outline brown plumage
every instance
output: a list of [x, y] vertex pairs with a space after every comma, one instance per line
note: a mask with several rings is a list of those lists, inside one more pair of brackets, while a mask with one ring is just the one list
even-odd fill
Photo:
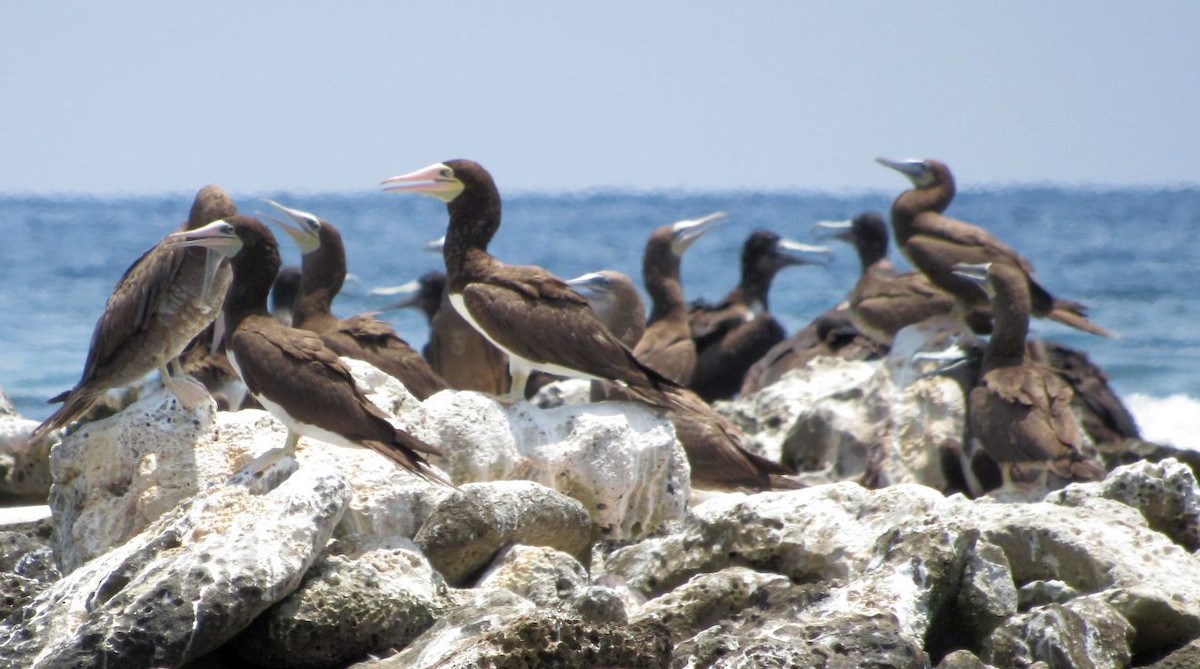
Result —
[[976, 285], [956, 274], [953, 268], [958, 263], [973, 264], [1001, 262], [1017, 266], [1024, 274], [1031, 300], [1032, 315], [1057, 321], [1071, 327], [1102, 336], [1114, 336], [1111, 332], [1087, 320], [1084, 304], [1056, 298], [1033, 279], [1033, 266], [1013, 249], [980, 227], [942, 215], [955, 195], [956, 187], [952, 174], [944, 163], [934, 160], [897, 162], [880, 158], [877, 162], [903, 173], [915, 187], [901, 193], [893, 203], [891, 217], [897, 244], [912, 263], [936, 285], [955, 296], [960, 315], [966, 324], [979, 334], [991, 331], [990, 308], [986, 294]]
[[[160, 370], [164, 381], [184, 404], [190, 406], [202, 401], [206, 392], [199, 383], [177, 373], [177, 358], [190, 341], [209, 325], [219, 313], [231, 278], [229, 266], [218, 262], [203, 248], [173, 248], [165, 240], [147, 251], [128, 268], [116, 285], [94, 330], [83, 373], [75, 387], [49, 401], [65, 403], [34, 430], [33, 438], [40, 438], [84, 415], [94, 402], [107, 390], [132, 384], [156, 369]], [[180, 228], [193, 229], [236, 212], [236, 206], [224, 190], [210, 184], [196, 194], [187, 222]]]
[[645, 246], [643, 258], [643, 282], [651, 301], [651, 311], [645, 332], [633, 350], [637, 358], [680, 385], [687, 385], [691, 380], [696, 364], [696, 346], [692, 338], [689, 323], [688, 308], [680, 280], [681, 256], [698, 238], [724, 220], [725, 214], [718, 212], [700, 219], [681, 221], [655, 229], [649, 237]]
[[[954, 307], [954, 297], [936, 286], [921, 272], [900, 273], [888, 258], [888, 236], [886, 224], [881, 216], [874, 212], [866, 212], [854, 218], [835, 238], [853, 245], [859, 257], [862, 269], [860, 277], [849, 297], [849, 306], [855, 327], [863, 334], [889, 347], [899, 329], [939, 316], [950, 316]], [[839, 224], [821, 223], [827, 227], [840, 227]]]
[[[684, 389], [671, 389], [670, 393], [676, 406], [663, 408], [665, 415], [671, 422], [689, 460], [693, 485], [700, 488], [760, 490], [795, 487], [795, 482], [782, 477], [793, 472], [782, 465], [747, 450], [741, 443], [742, 434], [726, 418], [717, 413], [695, 393]], [[603, 324], [612, 332], [624, 332], [632, 339], [645, 319], [643, 304], [632, 282], [624, 274], [606, 271], [585, 275], [571, 281], [587, 298]], [[593, 380], [591, 391], [591, 401], [618, 400], [639, 400], [639, 396], [608, 382]]]
[[658, 392], [675, 384], [642, 362], [599, 322], [586, 300], [563, 281], [540, 267], [507, 265], [487, 253], [487, 246], [499, 227], [501, 215], [500, 197], [490, 174], [475, 162], [457, 159], [387, 180], [385, 184], [416, 182], [410, 185], [392, 186], [387, 190], [421, 192], [436, 196], [448, 204], [449, 222], [443, 251], [448, 277], [448, 296], [454, 309], [507, 356], [512, 385], [504, 400], [511, 401], [523, 398], [528, 374], [534, 370], [557, 375], [618, 381], [631, 387]]
[[1042, 479], [1044, 469], [1067, 481], [1101, 478], [1104, 474], [1104, 468], [1081, 452], [1082, 434], [1072, 409], [1073, 393], [1069, 385], [1050, 369], [1029, 358], [1026, 345], [1031, 302], [1026, 274], [1019, 266], [1005, 262], [994, 262], [983, 265], [959, 265], [955, 271], [978, 286], [983, 281], [991, 294], [994, 329], [984, 354], [979, 384], [969, 393], [970, 426], [972, 435], [1001, 467], [1007, 482], [1028, 483]]
[[868, 360], [877, 358], [886, 352], [886, 348], [862, 334], [855, 328], [848, 306], [842, 303], [822, 314], [791, 336], [775, 345], [746, 371], [739, 393], [745, 397], [779, 381], [786, 372], [806, 366], [811, 360], [821, 357], [834, 356], [849, 360]]
[[285, 326], [268, 313], [267, 298], [280, 265], [278, 245], [268, 229], [253, 217], [237, 216], [176, 237], [181, 243], [206, 244], [232, 256], [233, 282], [223, 311], [229, 328], [228, 347], [230, 359], [253, 396], [289, 430], [284, 448], [265, 456], [265, 464], [292, 452], [300, 436], [306, 435], [332, 444], [368, 447], [415, 474], [431, 480], [440, 480], [420, 454], [441, 454], [440, 450], [391, 425], [389, 417], [359, 391], [347, 366], [314, 332]]
[[282, 221], [275, 220], [297, 243], [303, 253], [300, 283], [292, 314], [292, 326], [318, 333], [325, 345], [339, 355], [364, 361], [399, 380], [418, 399], [423, 400], [448, 386], [432, 369], [422, 355], [413, 349], [386, 323], [375, 318], [373, 314], [363, 314], [341, 319], [332, 314], [332, 302], [342, 288], [347, 270], [344, 242], [336, 227], [310, 213], [266, 201], [291, 218], [298, 225], [294, 227]]
[[605, 270], [587, 274], [567, 282], [588, 300], [589, 304], [606, 327], [628, 348], [634, 348], [641, 339], [646, 329], [646, 316], [644, 303], [633, 282], [627, 275], [613, 270]]
[[688, 315], [690, 331], [697, 350], [697, 362], [689, 387], [708, 402], [730, 398], [739, 392], [747, 371], [773, 347], [785, 338], [785, 328], [770, 314], [768, 301], [770, 288], [776, 273], [787, 267], [817, 262], [798, 253], [826, 253], [827, 249], [787, 240], [768, 230], [757, 230], [748, 237], [742, 248], [739, 284], [717, 305], [694, 304]]

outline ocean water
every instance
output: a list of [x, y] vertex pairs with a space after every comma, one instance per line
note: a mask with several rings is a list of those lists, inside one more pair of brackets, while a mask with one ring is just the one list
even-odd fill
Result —
[[[1083, 190], [1039, 187], [962, 191], [946, 213], [985, 227], [1031, 259], [1040, 281], [1056, 295], [1089, 304], [1092, 319], [1122, 336], [1108, 341], [1046, 321], [1034, 321], [1033, 334], [1081, 349], [1109, 373], [1116, 390], [1129, 401], [1149, 438], [1200, 445], [1200, 189]], [[186, 218], [193, 193], [132, 197], [25, 197], [0, 194], [0, 282], [0, 385], [23, 415], [40, 420], [52, 411], [46, 399], [75, 384], [82, 369], [93, 328], [115, 283], [132, 261]], [[769, 228], [786, 237], [813, 243], [815, 221], [848, 218], [868, 209], [886, 213], [896, 192], [854, 193], [777, 192], [516, 194], [505, 197], [503, 224], [490, 249], [505, 262], [541, 265], [565, 279], [602, 268], [619, 269], [640, 281], [641, 252], [648, 233], [657, 226], [719, 210], [729, 212], [729, 223], [700, 239], [683, 258], [683, 283], [688, 298], [719, 299], [737, 283], [741, 242], [756, 228]], [[441, 256], [421, 250], [424, 242], [444, 234], [446, 215], [443, 204], [422, 196], [379, 193], [292, 194], [284, 192], [234, 194], [244, 214], [264, 212], [263, 196], [312, 212], [338, 226], [345, 238], [351, 279], [334, 305], [341, 316], [381, 309], [390, 299], [367, 296], [370, 288], [401, 284], [441, 265]], [[851, 247], [834, 241], [829, 266], [786, 269], [773, 283], [770, 307], [791, 332], [846, 296], [858, 275], [858, 261]], [[426, 341], [426, 324], [422, 315], [407, 309], [382, 315], [415, 347]], [[285, 264], [299, 264], [299, 254], [288, 237], [279, 234]], [[893, 247], [892, 260], [907, 266]]]

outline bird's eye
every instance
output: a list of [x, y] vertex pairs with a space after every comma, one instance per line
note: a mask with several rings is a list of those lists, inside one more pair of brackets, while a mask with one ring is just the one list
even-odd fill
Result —
[[235, 231], [233, 225], [226, 223], [220, 229], [221, 234], [228, 235], [233, 235]]
[[439, 177], [443, 179], [453, 179], [453, 170], [447, 167], [440, 170], [439, 173]]

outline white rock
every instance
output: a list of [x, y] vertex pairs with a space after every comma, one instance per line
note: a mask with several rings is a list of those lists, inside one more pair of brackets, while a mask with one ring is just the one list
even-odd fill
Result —
[[423, 407], [429, 416], [420, 435], [440, 443], [449, 454], [441, 463], [456, 483], [509, 479], [528, 479], [567, 494], [583, 503], [599, 531], [611, 539], [641, 538], [666, 521], [683, 517], [690, 490], [688, 462], [669, 421], [632, 402], [606, 402], [541, 410], [523, 401], [506, 407], [479, 393], [444, 391], [427, 399]]
[[338, 475], [310, 467], [296, 472], [274, 489], [259, 495], [241, 486], [215, 486], [172, 510], [123, 545], [82, 566], [38, 595], [20, 614], [9, 618], [0, 630], [0, 665], [34, 667], [87, 666], [153, 667], [182, 665], [221, 646], [269, 606], [296, 588], [306, 570], [326, 544], [350, 497], [347, 485]]

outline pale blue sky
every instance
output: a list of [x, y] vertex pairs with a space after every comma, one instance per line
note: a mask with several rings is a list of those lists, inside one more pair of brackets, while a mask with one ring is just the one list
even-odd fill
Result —
[[121, 3], [5, 2], [0, 9], [0, 192], [187, 193], [210, 181], [234, 191], [371, 191], [381, 179], [444, 159], [466, 156], [484, 163], [504, 190], [634, 188], [897, 189], [897, 176], [871, 162], [876, 155], [941, 157], [953, 167], [962, 186], [1021, 182], [1130, 185], [1200, 184], [1200, 2], [779, 2], [459, 2], [127, 2]]

